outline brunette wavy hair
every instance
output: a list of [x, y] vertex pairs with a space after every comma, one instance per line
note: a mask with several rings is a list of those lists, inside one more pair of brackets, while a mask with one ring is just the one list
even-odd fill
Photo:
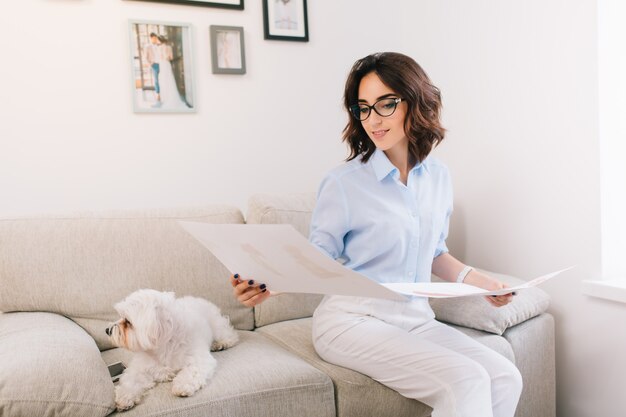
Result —
[[383, 83], [396, 93], [408, 106], [404, 126], [405, 133], [409, 141], [409, 163], [413, 165], [424, 160], [435, 146], [443, 140], [445, 131], [440, 122], [441, 104], [441, 97], [440, 90], [432, 84], [424, 70], [411, 58], [403, 54], [391, 52], [371, 54], [355, 62], [347, 78], [344, 93], [344, 106], [349, 115], [349, 120], [343, 131], [343, 140], [349, 145], [350, 153], [347, 162], [361, 155], [363, 163], [367, 162], [376, 149], [375, 145], [368, 136], [361, 122], [351, 115], [349, 107], [358, 103], [358, 90], [362, 77], [374, 71]]

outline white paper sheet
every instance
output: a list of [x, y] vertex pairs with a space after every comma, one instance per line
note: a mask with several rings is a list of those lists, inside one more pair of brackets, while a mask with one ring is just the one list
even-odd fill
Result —
[[217, 224], [183, 221], [178, 221], [181, 226], [210, 250], [217, 259], [232, 273], [238, 273], [247, 279], [254, 279], [266, 284], [272, 292], [329, 294], [380, 298], [403, 301], [408, 299], [403, 295], [420, 296], [434, 298], [446, 298], [476, 295], [500, 295], [535, 286], [573, 267], [568, 268], [541, 276], [518, 286], [496, 291], [489, 291], [462, 283], [394, 283], [380, 284], [360, 274], [345, 267], [333, 260], [316, 248], [290, 225]]
[[544, 275], [528, 281], [523, 284], [516, 286], [494, 291], [489, 291], [470, 285], [462, 283], [439, 282], [431, 283], [388, 283], [382, 285], [394, 291], [408, 295], [414, 295], [432, 298], [447, 298], [478, 295], [482, 296], [507, 294], [516, 291], [536, 286], [568, 270], [573, 268], [573, 266]]
[[254, 279], [266, 284], [271, 291], [301, 293], [331, 294], [380, 298], [393, 300], [406, 301], [406, 297], [385, 287], [366, 277], [345, 267], [333, 260], [316, 248], [290, 225], [212, 224], [184, 221], [179, 221], [182, 227], [209, 249], [218, 260], [232, 273], [238, 273], [247, 279]]

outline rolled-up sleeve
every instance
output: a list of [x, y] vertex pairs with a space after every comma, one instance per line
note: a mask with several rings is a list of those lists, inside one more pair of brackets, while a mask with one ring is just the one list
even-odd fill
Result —
[[445, 201], [447, 206], [445, 219], [439, 238], [438, 242], [435, 249], [434, 258], [440, 256], [441, 254], [449, 252], [448, 248], [446, 244], [446, 240], [448, 236], [449, 230], [450, 218], [453, 211], [453, 190], [451, 178], [449, 172], [446, 167], [443, 177], [444, 189], [446, 197]]
[[446, 240], [448, 236], [449, 228], [450, 217], [452, 212], [451, 206], [446, 215], [446, 218], [443, 225], [443, 228], [440, 235], [439, 240], [435, 249], [434, 259], [442, 254], [449, 252], [449, 250], [446, 244]]
[[322, 182], [318, 192], [316, 205], [312, 215], [309, 241], [316, 246], [328, 254], [331, 258], [336, 259], [342, 255], [344, 248], [344, 238], [349, 229], [349, 222], [347, 202], [344, 190], [338, 180], [333, 176], [328, 176]]

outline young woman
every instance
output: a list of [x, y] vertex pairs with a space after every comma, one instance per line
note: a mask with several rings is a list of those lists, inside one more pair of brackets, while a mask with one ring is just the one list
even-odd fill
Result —
[[[445, 243], [452, 206], [452, 187], [447, 167], [428, 154], [445, 136], [440, 121], [441, 100], [439, 91], [416, 62], [407, 56], [396, 53], [379, 53], [365, 57], [354, 64], [346, 83], [343, 103], [351, 116], [342, 136], [352, 152], [347, 163], [331, 171], [322, 182], [312, 220], [310, 241], [333, 258], [346, 260], [344, 265], [378, 282], [428, 282], [432, 273], [447, 281], [462, 282], [490, 290], [504, 288], [504, 284], [465, 265], [449, 254]], [[326, 296], [315, 312], [313, 319], [313, 340], [316, 351], [326, 361], [361, 372], [407, 397], [419, 400], [433, 408], [433, 417], [513, 417], [522, 388], [521, 374], [509, 360], [458, 331], [436, 320], [426, 298], [415, 297], [405, 302], [342, 296]], [[245, 305], [252, 306], [264, 301], [271, 294], [265, 286], [246, 281], [235, 275], [231, 279], [236, 297]], [[512, 294], [486, 298], [493, 306], [500, 307], [512, 301]]]
[[188, 107], [181, 97], [175, 78], [172, 66], [172, 62], [174, 58], [173, 52], [173, 48], [169, 40], [163, 36], [159, 36], [160, 72], [160, 88], [161, 92], [160, 97], [161, 104], [160, 107], [164, 109], [186, 108]]

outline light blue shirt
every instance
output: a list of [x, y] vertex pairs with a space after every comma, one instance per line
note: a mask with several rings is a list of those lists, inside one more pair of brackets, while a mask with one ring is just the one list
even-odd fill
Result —
[[448, 251], [445, 241], [447, 237], [450, 217], [453, 205], [452, 186], [448, 170], [442, 163], [432, 157], [428, 157], [409, 171], [406, 187], [400, 180], [398, 169], [391, 163], [383, 151], [377, 150], [364, 165], [358, 157], [332, 170], [321, 183], [311, 225], [310, 241], [334, 259], [343, 258], [345, 266], [381, 283], [396, 282], [430, 282], [433, 258]]

